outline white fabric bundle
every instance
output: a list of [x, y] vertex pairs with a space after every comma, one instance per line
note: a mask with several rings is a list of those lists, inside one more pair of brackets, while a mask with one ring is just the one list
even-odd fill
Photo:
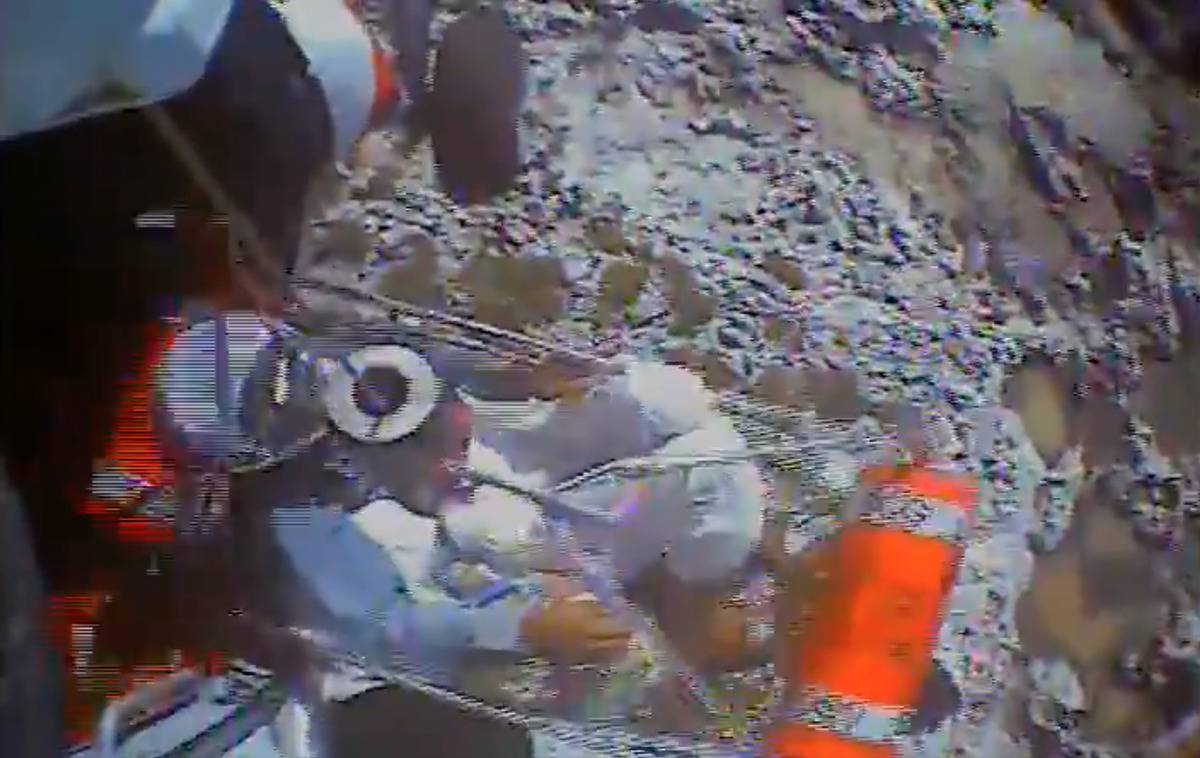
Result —
[[[633, 481], [601, 481], [565, 496], [567, 503], [586, 511], [623, 512], [622, 520], [616, 531], [605, 535], [585, 534], [585, 541], [602, 540], [608, 543], [617, 575], [626, 580], [635, 576], [665, 554], [669, 569], [684, 581], [707, 582], [720, 580], [742, 565], [760, 538], [766, 503], [764, 483], [753, 462], [728, 465], [707, 465]], [[654, 449], [653, 443], [634, 455], [692, 456], [744, 451], [747, 445], [728, 420], [715, 410], [714, 397], [700, 378], [683, 368], [656, 363], [628, 361], [622, 373], [579, 402], [571, 414], [547, 414], [541, 429], [553, 437], [553, 424], [602, 417], [615, 398], [634, 402], [639, 412], [622, 415], [643, 430], [620, 429], [629, 439], [668, 440]], [[536, 548], [544, 533], [537, 507], [520, 496], [498, 487], [477, 487], [470, 504], [445, 515], [448, 530], [460, 547], [478, 550], [512, 568], [527, 567], [546, 556]], [[470, 465], [498, 478], [532, 488], [549, 486], [548, 476], [531, 462], [570, 471], [571, 466], [553, 458], [563, 453], [566, 445], [525, 446], [522, 451], [529, 474], [517, 474], [504, 457], [505, 452], [474, 442], [469, 453]], [[603, 426], [585, 429], [603, 435]], [[585, 405], [597, 405], [593, 415]]]

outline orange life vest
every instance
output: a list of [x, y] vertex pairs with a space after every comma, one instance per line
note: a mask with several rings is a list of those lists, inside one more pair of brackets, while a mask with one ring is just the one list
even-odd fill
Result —
[[170, 522], [162, 518], [145, 514], [142, 507], [148, 497], [170, 497], [174, 483], [173, 470], [154, 425], [152, 408], [155, 374], [159, 361], [174, 343], [175, 330], [168, 322], [158, 321], [147, 327], [142, 360], [123, 382], [114, 428], [110, 433], [103, 458], [94, 467], [92, 485], [82, 508], [85, 514], [100, 521], [122, 541], [148, 543], [170, 542], [173, 533]]

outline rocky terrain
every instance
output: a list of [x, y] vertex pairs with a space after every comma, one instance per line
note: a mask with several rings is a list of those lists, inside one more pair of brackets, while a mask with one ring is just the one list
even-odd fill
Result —
[[1099, 4], [1051, 3], [1046, 11], [1021, 2], [936, 2], [929, 0], [733, 0], [693, 5], [667, 0], [556, 3], [512, 0], [505, 6], [531, 57], [523, 126], [526, 165], [518, 189], [487, 208], [458, 209], [437, 191], [426, 150], [401, 155], [395, 135], [375, 134], [317, 201], [306, 265], [310, 275], [449, 310], [605, 355], [630, 351], [692, 366], [713, 386], [745, 389], [777, 403], [813, 409], [823, 418], [891, 429], [915, 406], [940, 419], [939, 443], [982, 482], [980, 514], [934, 655], [944, 676], [923, 732], [906, 746], [909, 755], [1044, 756], [1197, 755], [1200, 690], [1200, 419], [1188, 391], [1200, 385], [1200, 198], [1197, 191], [1200, 102], [1156, 64]]

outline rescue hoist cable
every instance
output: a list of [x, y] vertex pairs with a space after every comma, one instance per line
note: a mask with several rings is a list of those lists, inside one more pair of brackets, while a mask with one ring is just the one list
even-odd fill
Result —
[[[246, 259], [242, 248], [247, 248], [260, 272], [281, 286], [282, 274], [269, 264], [272, 259], [268, 248], [253, 222], [240, 209], [209, 170], [191, 141], [162, 105], [154, 103], [141, 110], [161, 138], [194, 181], [205, 194], [216, 211], [228, 219], [230, 233], [229, 256], [234, 274], [253, 297], [260, 312], [269, 313], [274, 311], [275, 298], [269, 294], [256, 278], [245, 270]], [[279, 286], [276, 291], [285, 292], [285, 287]]]

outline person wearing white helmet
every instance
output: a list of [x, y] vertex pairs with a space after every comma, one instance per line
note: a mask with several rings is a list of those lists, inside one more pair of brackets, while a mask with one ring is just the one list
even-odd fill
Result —
[[[630, 633], [593, 602], [583, 602], [543, 572], [558, 573], [561, 559], [546, 545], [539, 509], [524, 498], [491, 486], [470, 486], [438, 475], [456, 464], [502, 481], [538, 486], [537, 478], [517, 475], [505, 460], [480, 443], [458, 391], [459, 385], [442, 352], [431, 349], [429, 360], [397, 344], [373, 343], [344, 357], [325, 380], [324, 401], [362, 496], [337, 505], [326, 488], [303, 501], [286, 471], [273, 476], [280, 489], [256, 497], [268, 500], [270, 540], [281, 547], [280, 556], [298, 579], [296, 592], [316, 602], [297, 601], [296, 611], [364, 646], [398, 647], [418, 663], [450, 673], [463, 654], [473, 650], [530, 654], [572, 662], [605, 659], [621, 653]], [[389, 412], [390, 382], [383, 373], [389, 366], [406, 379], [400, 402]], [[379, 408], [359, 405], [368, 385]], [[349, 375], [351, 369], [362, 371], [357, 380]]]
[[[368, 655], [403, 654], [409, 668], [450, 686], [460, 686], [481, 652], [493, 660], [518, 660], [531, 655], [558, 662], [618, 664], [634, 650], [635, 627], [586, 581], [565, 578], [574, 558], [554, 534], [550, 518], [567, 517], [582, 543], [599, 546], [612, 565], [608, 575], [627, 589], [664, 571], [674, 596], [689, 595], [710, 616], [690, 617], [698, 632], [680, 640], [678, 617], [669, 630], [690, 665], [736, 668], [752, 644], [748, 624], [734, 631], [744, 639], [714, 652], [712, 615], [759, 545], [766, 503], [762, 478], [752, 462], [708, 466], [636, 478], [642, 501], [630, 508], [625, 485], [603, 480], [562, 496], [552, 512], [520, 492], [540, 493], [591, 467], [628, 457], [738, 454], [747, 448], [700, 379], [686, 370], [653, 362], [630, 361], [577, 397], [512, 399], [525, 393], [487, 381], [436, 355], [442, 402], [466, 402], [471, 422], [462, 463], [481, 476], [472, 487], [417, 507], [418, 490], [379, 494], [349, 508], [321, 502], [284, 504], [271, 512], [269, 530], [283, 564], [297, 579], [287, 591], [292, 622], [321, 631]], [[318, 684], [327, 711], [375, 686], [371, 681], [347, 682], [339, 675]], [[407, 397], [420, 405], [412, 384]], [[338, 428], [358, 429], [343, 418]], [[401, 463], [389, 452], [390, 469]]]

